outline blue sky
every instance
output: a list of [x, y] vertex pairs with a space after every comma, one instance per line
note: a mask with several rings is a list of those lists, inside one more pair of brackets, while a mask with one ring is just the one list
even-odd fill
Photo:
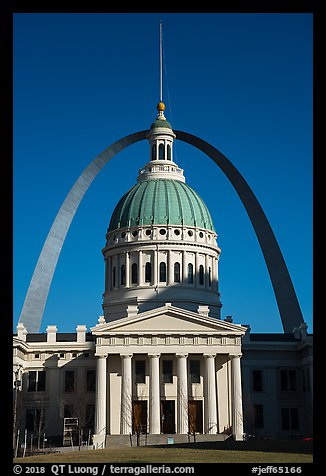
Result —
[[[14, 308], [13, 325], [15, 330], [34, 268], [51, 225], [64, 199], [77, 178], [92, 160], [107, 146], [128, 134], [148, 128], [156, 116], [156, 105], [159, 99], [159, 20], [163, 21], [164, 66], [163, 93], [167, 118], [174, 128], [199, 136], [221, 151], [238, 169], [253, 190], [271, 224], [288, 267], [308, 329], [312, 333], [312, 53], [313, 19], [310, 13], [169, 13], [71, 13], [14, 14], [14, 202]], [[121, 152], [104, 168], [91, 185], [74, 218], [62, 250], [52, 283], [40, 332], [55, 323], [61, 332], [73, 332], [78, 324], [94, 325], [102, 311], [101, 305], [104, 288], [104, 261], [101, 251], [105, 244], [105, 234], [114, 208], [119, 199], [136, 181], [137, 172], [149, 159], [148, 143], [142, 141]], [[235, 191], [219, 168], [206, 156], [189, 145], [176, 140], [174, 158], [185, 171], [186, 181], [203, 198], [211, 213], [222, 250], [219, 271], [223, 318], [232, 314], [235, 323], [250, 324], [253, 332], [282, 332], [281, 320], [265, 263], [250, 221]]]

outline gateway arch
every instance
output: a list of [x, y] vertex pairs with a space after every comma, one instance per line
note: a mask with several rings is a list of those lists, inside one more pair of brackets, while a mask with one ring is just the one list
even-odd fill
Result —
[[[76, 211], [84, 195], [94, 179], [103, 167], [119, 152], [131, 145], [147, 138], [148, 130], [144, 130], [129, 135], [110, 145], [93, 160], [82, 173], [69, 192], [60, 209], [52, 225], [41, 252], [32, 277], [25, 299], [19, 321], [23, 323], [30, 333], [39, 332], [46, 303], [51, 283], [59, 256], [67, 233]], [[174, 130], [177, 139], [186, 142], [205, 153], [216, 163], [231, 182], [242, 202], [250, 219], [259, 242], [268, 270], [279, 310], [284, 332], [291, 333], [293, 329], [304, 322], [298, 300], [283, 256], [272, 229], [255, 195], [243, 177], [232, 163], [219, 151], [207, 142], [191, 134], [182, 131]]]

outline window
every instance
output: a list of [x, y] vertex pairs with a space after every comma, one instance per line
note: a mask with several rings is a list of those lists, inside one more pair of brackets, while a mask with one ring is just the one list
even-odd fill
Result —
[[136, 380], [135, 378], [136, 383], [145, 383], [145, 360], [136, 360], [135, 363], [135, 372]]
[[199, 267], [199, 283], [200, 285], [204, 285], [204, 267], [205, 266], [201, 265]]
[[156, 160], [156, 144], [153, 144], [152, 147], [152, 156], [151, 160]]
[[147, 262], [145, 266], [145, 282], [150, 283], [152, 279], [152, 272], [151, 263], [149, 262]]
[[64, 418], [73, 418], [74, 412], [73, 405], [69, 404], [65, 404], [64, 407]]
[[254, 410], [254, 425], [256, 429], [260, 429], [264, 428], [264, 424], [263, 405], [259, 404], [254, 404], [253, 408]]
[[159, 270], [160, 274], [160, 282], [166, 282], [166, 263], [161, 261]]
[[67, 371], [69, 370], [65, 371], [65, 383], [64, 381], [65, 392], [70, 393], [74, 392], [75, 390], [75, 372], [73, 371]]
[[281, 410], [282, 430], [299, 430], [299, 421], [298, 408], [281, 408]]
[[88, 404], [86, 405], [85, 416], [85, 424], [84, 429], [87, 430], [91, 430], [91, 434], [95, 433], [94, 432], [95, 420], [95, 405], [93, 404]]
[[125, 265], [121, 265], [120, 276], [120, 285], [125, 285], [126, 283], [126, 270]]
[[253, 370], [252, 373], [252, 390], [255, 392], [262, 392], [263, 388], [262, 371], [260, 370]]
[[212, 283], [211, 280], [211, 267], [209, 267], [208, 276], [208, 284], [210, 288]]
[[173, 361], [171, 360], [163, 360], [163, 383], [173, 383]]
[[164, 144], [160, 143], [162, 144], [159, 144], [159, 160], [164, 160]]
[[96, 388], [96, 371], [94, 370], [87, 370], [86, 377], [86, 386], [87, 392], [95, 392]]
[[180, 263], [176, 262], [174, 265], [174, 282], [180, 282]]
[[132, 274], [131, 278], [132, 284], [137, 284], [138, 280], [138, 267], [136, 263], [133, 263], [132, 266], [131, 271], [132, 271], [131, 275]]
[[307, 367], [302, 369], [302, 376], [303, 388], [303, 392], [310, 392], [310, 371], [309, 367]]
[[117, 268], [113, 267], [112, 272], [112, 286], [115, 287], [116, 287], [116, 269]]
[[35, 409], [27, 409], [26, 412], [26, 423], [25, 428], [26, 430], [34, 433], [35, 434], [42, 434], [40, 433], [44, 430], [45, 422], [45, 409], [37, 408]]
[[200, 383], [200, 361], [198, 360], [190, 360], [190, 382], [193, 383]]
[[193, 283], [193, 265], [194, 264], [190, 263], [188, 265], [188, 283], [191, 284]]
[[280, 370], [280, 385], [281, 391], [296, 391], [296, 371], [293, 369], [287, 370], [283, 369], [285, 370]]
[[38, 392], [45, 391], [46, 377], [46, 371], [29, 371], [28, 376], [28, 392]]
[[167, 146], [167, 159], [170, 160], [171, 160], [171, 146], [169, 143]]

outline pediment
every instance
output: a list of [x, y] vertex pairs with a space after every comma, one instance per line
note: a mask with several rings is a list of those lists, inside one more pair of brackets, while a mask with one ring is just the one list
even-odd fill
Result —
[[133, 334], [155, 334], [159, 333], [170, 334], [205, 334], [210, 333], [226, 335], [243, 335], [246, 330], [244, 327], [216, 319], [217, 318], [208, 317], [189, 311], [171, 306], [164, 306], [157, 309], [140, 313], [135, 316], [118, 319], [114, 321], [100, 324], [90, 329], [94, 335], [103, 335], [107, 334], [111, 335], [124, 333]]

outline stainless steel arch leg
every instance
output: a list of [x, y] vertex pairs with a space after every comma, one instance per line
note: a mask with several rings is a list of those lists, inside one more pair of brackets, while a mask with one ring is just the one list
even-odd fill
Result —
[[136, 133], [129, 135], [111, 145], [96, 157], [82, 173], [71, 189], [63, 203], [53, 223], [45, 242], [34, 271], [26, 296], [19, 321], [23, 323], [29, 332], [39, 332], [44, 310], [55, 269], [66, 235], [76, 211], [83, 197], [93, 180], [100, 171], [108, 162], [112, 158], [119, 152], [128, 146], [134, 143], [145, 139], [148, 131], [141, 131]]
[[191, 134], [181, 131], [174, 130], [176, 138], [192, 145], [200, 150], [210, 157], [221, 169], [233, 185], [243, 204], [251, 221], [260, 245], [268, 270], [279, 310], [284, 332], [291, 333], [293, 329], [303, 323], [303, 318], [296, 294], [285, 262], [281, 251], [271, 227], [258, 201], [253, 192], [243, 177], [232, 163], [219, 151], [205, 141]]

